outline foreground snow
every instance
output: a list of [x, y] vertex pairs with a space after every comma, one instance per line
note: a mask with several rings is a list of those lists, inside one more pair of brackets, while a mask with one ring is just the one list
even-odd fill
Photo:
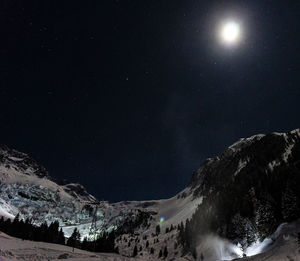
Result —
[[[202, 253], [204, 256], [204, 261], [234, 260], [260, 261], [264, 260], [265, 261], [296, 261], [300, 260], [300, 246], [297, 241], [298, 233], [300, 233], [300, 220], [290, 223], [281, 224], [273, 234], [262, 242], [257, 242], [255, 243], [244, 251], [236, 245], [227, 240], [214, 235], [208, 235], [197, 248], [198, 257]], [[244, 253], [248, 256], [243, 258], [242, 258]]]
[[[23, 240], [11, 237], [1, 232], [0, 233], [0, 261], [5, 261], [26, 260], [31, 261], [54, 260], [58, 260], [65, 259], [71, 261], [85, 261], [89, 260], [96, 261], [123, 261], [132, 260], [132, 258], [123, 257], [115, 254], [95, 253], [84, 251], [77, 249], [73, 252], [71, 247], [66, 246], [47, 243]], [[140, 259], [134, 259], [137, 260], [142, 260]]]
[[[55, 260], [85, 261], [89, 260], [96, 261], [124, 261], [135, 260], [139, 261], [152, 260], [172, 260], [181, 261], [194, 260], [191, 256], [179, 257], [168, 257], [167, 259], [159, 258], [156, 256], [142, 256], [134, 258], [122, 256], [114, 254], [99, 253], [95, 253], [84, 251], [77, 249], [73, 252], [71, 247], [47, 243], [23, 240], [12, 237], [0, 232], [0, 261], [5, 261], [26, 260], [30, 261]], [[284, 261], [296, 261], [300, 260], [300, 249], [297, 240], [297, 235], [300, 230], [300, 220], [289, 224], [282, 224], [272, 236], [267, 241], [249, 250], [253, 251], [257, 251], [257, 247], [261, 253], [250, 257], [240, 258], [234, 260], [249, 261]], [[210, 261], [233, 260], [233, 256], [228, 256], [230, 250], [235, 251], [236, 246], [225, 240], [211, 235], [206, 238], [205, 243], [197, 248], [198, 256], [197, 260], [201, 260], [201, 252], [205, 261]]]

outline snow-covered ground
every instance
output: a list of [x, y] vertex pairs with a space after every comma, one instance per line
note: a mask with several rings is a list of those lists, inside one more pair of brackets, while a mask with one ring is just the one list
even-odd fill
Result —
[[[298, 234], [300, 231], [300, 220], [289, 224], [285, 223], [279, 226], [272, 236], [267, 238], [262, 242], [257, 242], [244, 250], [233, 244], [227, 240], [214, 235], [208, 235], [197, 248], [198, 260], [201, 260], [200, 256], [203, 255], [205, 261], [231, 260], [268, 261], [300, 261], [300, 246], [298, 243]], [[245, 252], [246, 257], [242, 258]]]
[[155, 200], [149, 201], [132, 201], [122, 202], [111, 204], [114, 208], [119, 210], [128, 209], [141, 209], [149, 211], [152, 211], [156, 213], [156, 222], [160, 224], [162, 229], [164, 229], [172, 224], [173, 226], [186, 221], [195, 211], [198, 205], [202, 203], [203, 198], [199, 197], [193, 198], [193, 191], [188, 187], [173, 197], [168, 199]]
[[[102, 253], [93, 253], [77, 249], [73, 250], [71, 247], [47, 243], [23, 240], [12, 237], [0, 232], [0, 261], [7, 261], [26, 260], [30, 261], [55, 260], [85, 261], [89, 260], [96, 261], [124, 261], [135, 260], [139, 261], [148, 260], [163, 260], [163, 258], [145, 256], [139, 256], [134, 258], [130, 257], [126, 257], [114, 254]], [[248, 254], [255, 253], [258, 249], [258, 252], [263, 251], [263, 253], [247, 257], [237, 259], [237, 260], [246, 261], [300, 261], [300, 249], [297, 240], [297, 234], [300, 230], [300, 221], [294, 223], [281, 225], [273, 235], [263, 243], [259, 244], [248, 250]], [[201, 260], [201, 252], [204, 261], [212, 261], [231, 260], [230, 251], [237, 251], [237, 247], [227, 241], [211, 235], [208, 236], [204, 245], [198, 247], [198, 256], [197, 260]], [[182, 261], [193, 260], [190, 256], [182, 257], [169, 257], [164, 260], [171, 260]]]
[[[66, 246], [47, 243], [23, 240], [11, 237], [3, 233], [0, 233], [0, 261], [9, 261], [24, 260], [28, 261], [57, 260], [82, 261], [86, 261], [90, 260], [95, 261], [128, 261], [133, 259], [124, 257], [115, 254], [95, 253], [89, 252], [77, 249], [74, 250], [70, 247]], [[134, 260], [142, 260], [137, 258]]]

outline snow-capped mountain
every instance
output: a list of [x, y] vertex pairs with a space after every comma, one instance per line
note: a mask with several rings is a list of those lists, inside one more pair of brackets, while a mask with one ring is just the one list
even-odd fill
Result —
[[[142, 229], [149, 225], [159, 219], [158, 214], [166, 215], [159, 210], [160, 203], [166, 201], [140, 202], [122, 202], [111, 204], [105, 201], [99, 201], [89, 194], [82, 185], [57, 181], [50, 177], [44, 167], [38, 164], [26, 154], [2, 146], [0, 149], [0, 215], [12, 219], [19, 213], [22, 218], [31, 218], [35, 224], [40, 224], [46, 221], [49, 223], [58, 220], [67, 237], [71, 235], [75, 227], [79, 229], [82, 238], [86, 237], [91, 238], [105, 230], [110, 231], [120, 227], [126, 232], [131, 232], [137, 229]], [[176, 209], [173, 203], [173, 209], [168, 208], [170, 212]], [[165, 202], [172, 202], [175, 200], [171, 199]], [[189, 206], [194, 203], [187, 202]]]
[[[62, 225], [72, 224], [76, 224], [87, 221], [91, 211], [88, 206], [100, 205], [105, 207], [105, 202], [99, 202], [94, 197], [87, 193], [85, 189], [79, 184], [71, 184], [59, 185], [50, 177], [44, 167], [38, 164], [26, 154], [10, 149], [3, 145], [0, 149], [0, 193], [1, 197], [0, 206], [0, 212], [2, 216], [9, 217], [15, 216], [18, 212], [22, 216], [32, 218], [35, 223], [39, 224], [45, 220], [51, 222], [58, 219]], [[102, 216], [99, 210], [98, 216]]]
[[[185, 189], [170, 199], [146, 201], [125, 201], [112, 204], [98, 201], [79, 184], [69, 184], [51, 179], [46, 170], [25, 154], [4, 147], [0, 147], [0, 214], [10, 218], [19, 213], [25, 217], [32, 217], [36, 223], [58, 220], [66, 235], [70, 235], [76, 226], [79, 230], [82, 236], [94, 237], [91, 233], [92, 221], [96, 219], [96, 233], [106, 230], [121, 229], [122, 233], [116, 239], [116, 245], [121, 255], [131, 256], [135, 246], [138, 250], [138, 256], [151, 260], [159, 257], [159, 251], [168, 248], [168, 259], [178, 260], [182, 255], [192, 259], [197, 253], [207, 255], [212, 251], [207, 242], [220, 246], [215, 252], [222, 252], [219, 258], [230, 259], [247, 255], [257, 254], [272, 248], [272, 240], [267, 241], [283, 223], [291, 222], [300, 218], [300, 134], [300, 129], [286, 133], [261, 134], [239, 140], [218, 157], [206, 160], [193, 175], [189, 184]], [[156, 233], [158, 225], [161, 231]]]

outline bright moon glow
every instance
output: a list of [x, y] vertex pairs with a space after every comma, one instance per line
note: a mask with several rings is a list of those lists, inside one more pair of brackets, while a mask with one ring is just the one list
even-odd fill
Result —
[[227, 22], [227, 23], [223, 25], [221, 32], [221, 36], [223, 41], [226, 43], [231, 44], [235, 43], [239, 40], [240, 32], [240, 26], [238, 23], [231, 21], [232, 22]]

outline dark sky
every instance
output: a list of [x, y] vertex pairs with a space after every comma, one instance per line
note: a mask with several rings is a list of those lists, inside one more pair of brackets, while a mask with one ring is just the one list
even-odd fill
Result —
[[[0, 2], [0, 142], [30, 155], [47, 168], [52, 176], [82, 183], [88, 190], [98, 198], [112, 201], [140, 199], [154, 199], [172, 196], [186, 186], [193, 172], [206, 158], [216, 156], [241, 137], [276, 131], [287, 131], [300, 127], [300, 34], [300, 1], [263, 0], [241, 1], [160, 0], [30, 1], [5, 0]], [[244, 38], [238, 45], [229, 48], [220, 44], [216, 32], [217, 24], [230, 16], [241, 21]]]

